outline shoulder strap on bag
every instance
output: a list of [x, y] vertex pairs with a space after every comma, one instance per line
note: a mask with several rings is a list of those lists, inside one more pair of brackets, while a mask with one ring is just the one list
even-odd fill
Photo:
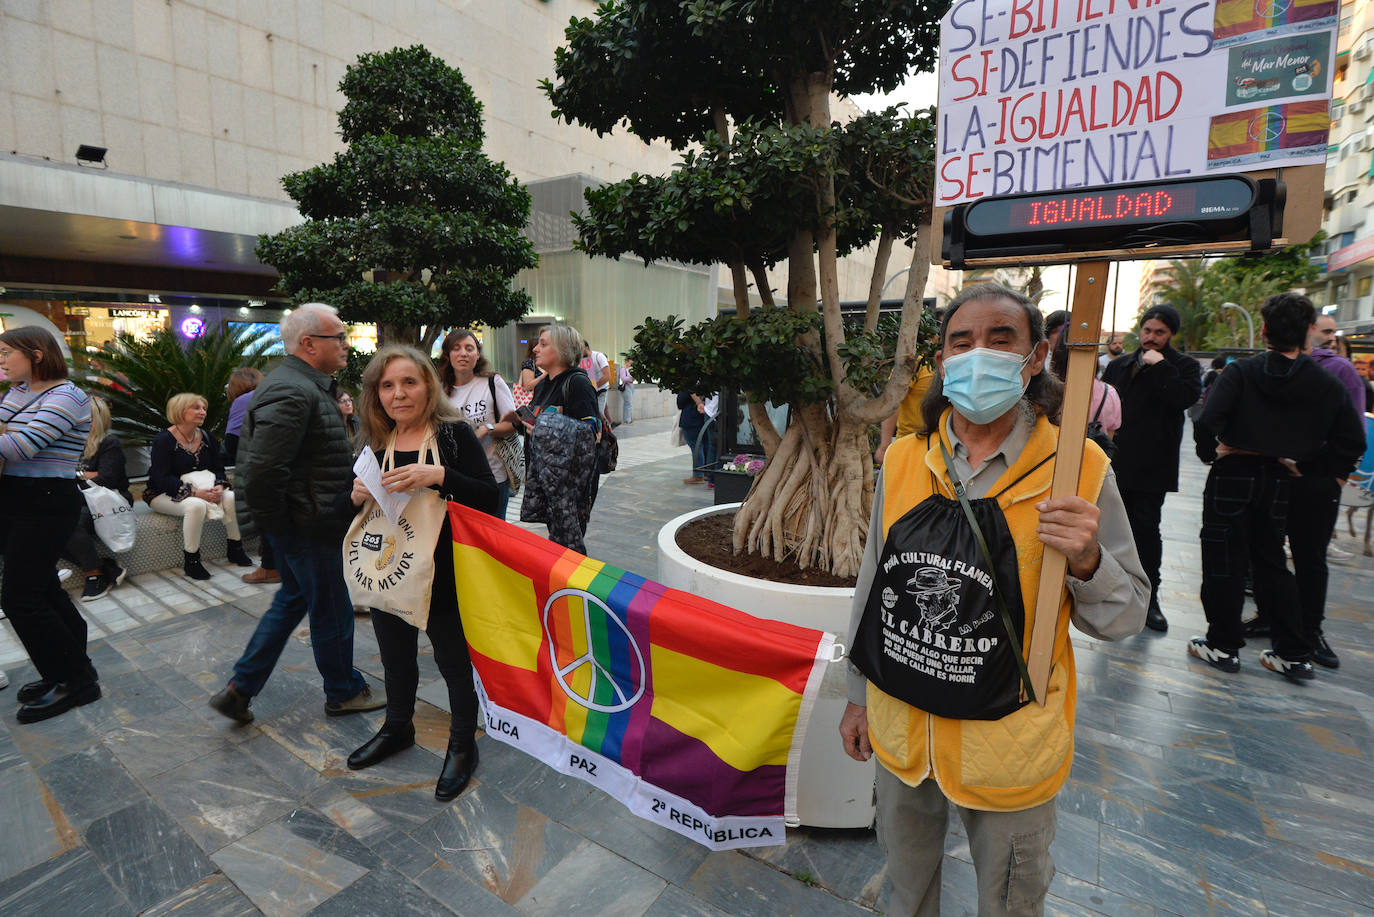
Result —
[[1106, 383], [1103, 383], [1102, 397], [1090, 422], [1098, 422], [1102, 410], [1109, 394], [1106, 387]]
[[970, 525], [992, 578], [994, 595], [1000, 615], [1013, 650], [1023, 690], [1033, 703], [1036, 698], [1023, 655], [1020, 641], [1016, 635], [1014, 624], [997, 580], [996, 568], [982, 531], [974, 515], [963, 485], [955, 473], [948, 450], [940, 438], [939, 443], [949, 478], [956, 496]]

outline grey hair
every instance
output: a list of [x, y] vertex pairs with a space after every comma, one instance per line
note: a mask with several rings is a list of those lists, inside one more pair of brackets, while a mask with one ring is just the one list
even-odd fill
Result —
[[582, 352], [585, 340], [575, 327], [567, 324], [550, 324], [542, 327], [540, 333], [547, 333], [550, 341], [558, 354], [560, 361], [568, 368], [576, 367], [582, 359]]
[[292, 310], [280, 323], [279, 330], [286, 354], [294, 354], [305, 336], [318, 333], [323, 325], [322, 318], [327, 315], [337, 317], [338, 309], [325, 303], [313, 302], [303, 304]]

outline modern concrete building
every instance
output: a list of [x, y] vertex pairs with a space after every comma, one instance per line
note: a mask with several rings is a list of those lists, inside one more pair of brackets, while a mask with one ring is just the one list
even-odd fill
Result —
[[[671, 264], [646, 267], [630, 258], [615, 262], [574, 254], [568, 211], [581, 205], [581, 188], [641, 172], [667, 172], [678, 157], [666, 144], [646, 144], [627, 133], [605, 136], [554, 119], [537, 81], [552, 75], [554, 55], [570, 17], [594, 14], [593, 0], [235, 0], [4, 0], [0, 13], [0, 312], [26, 307], [48, 317], [79, 351], [123, 331], [215, 321], [275, 322], [284, 304], [271, 295], [276, 273], [253, 256], [257, 234], [278, 231], [301, 219], [280, 186], [281, 175], [330, 159], [342, 146], [335, 130], [343, 69], [361, 53], [421, 43], [462, 71], [485, 107], [486, 151], [531, 187], [535, 203], [531, 229], [542, 264], [518, 279], [535, 297], [531, 322], [556, 318], [577, 324], [599, 349], [615, 357], [630, 344], [633, 326], [647, 314], [702, 318], [731, 298], [729, 271]], [[860, 253], [841, 267], [842, 298], [865, 297], [872, 260]], [[497, 366], [510, 372], [528, 324], [497, 333]], [[839, 100], [836, 116], [857, 114], [850, 102]], [[356, 343], [367, 346], [368, 330], [359, 328]], [[891, 271], [907, 266], [897, 253]]]
[[1325, 183], [1325, 217], [1322, 225], [1327, 235], [1323, 282], [1318, 294], [1324, 307], [1344, 331], [1357, 335], [1374, 329], [1374, 225], [1366, 220], [1374, 204], [1374, 64], [1374, 6], [1365, 0], [1342, 4]]

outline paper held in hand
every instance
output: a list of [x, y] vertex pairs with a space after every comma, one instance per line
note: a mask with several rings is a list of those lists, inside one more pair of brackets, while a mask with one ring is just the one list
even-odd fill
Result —
[[410, 498], [410, 494], [406, 492], [389, 493], [382, 484], [382, 470], [372, 449], [363, 448], [353, 466], [354, 472], [363, 483], [390, 523], [394, 525], [398, 523], [402, 513]]

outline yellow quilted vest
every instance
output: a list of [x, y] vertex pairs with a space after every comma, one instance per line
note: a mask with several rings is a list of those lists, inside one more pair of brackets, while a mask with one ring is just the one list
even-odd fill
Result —
[[[871, 682], [867, 688], [867, 710], [871, 743], [881, 764], [912, 787], [932, 775], [948, 799], [968, 809], [1016, 812], [1051, 800], [1066, 781], [1072, 762], [1076, 686], [1074, 660], [1068, 635], [1070, 598], [1065, 594], [1056, 629], [1051, 676], [1045, 705], [1032, 702], [999, 720], [954, 720], [931, 715], [879, 691]], [[1047, 462], [997, 498], [1016, 546], [1022, 596], [1026, 614], [1026, 652], [1035, 626], [1035, 603], [1044, 545], [1036, 537], [1039, 513], [1034, 504], [1049, 496], [1054, 462]], [[932, 472], [952, 498], [938, 442], [908, 435], [893, 443], [884, 462], [883, 529], [885, 534], [897, 520], [932, 493]], [[1043, 417], [1038, 417], [1025, 449], [988, 494], [996, 494], [1055, 450], [1059, 430]], [[1096, 504], [1109, 462], [1099, 447], [1087, 441], [1078, 495]], [[943, 436], [949, 411], [939, 424]]]

